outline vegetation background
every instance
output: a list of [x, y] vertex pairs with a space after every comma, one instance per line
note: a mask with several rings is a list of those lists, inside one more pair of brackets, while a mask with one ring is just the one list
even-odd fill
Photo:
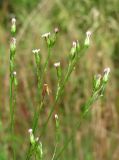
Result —
[[[41, 35], [46, 32], [53, 31], [55, 27], [59, 27], [60, 31], [58, 37], [57, 43], [53, 51], [52, 59], [50, 60], [49, 67], [45, 80], [49, 85], [51, 92], [45, 103], [45, 107], [42, 112], [39, 125], [38, 136], [40, 133], [40, 128], [48, 115], [53, 99], [53, 95], [56, 88], [57, 81], [56, 72], [53, 66], [54, 62], [60, 61], [65, 71], [67, 63], [67, 59], [73, 40], [78, 39], [82, 42], [85, 37], [85, 33], [88, 29], [92, 31], [92, 43], [90, 48], [80, 62], [72, 74], [70, 79], [67, 83], [63, 97], [60, 103], [56, 108], [55, 113], [58, 113], [60, 121], [60, 125], [63, 139], [61, 146], [70, 134], [74, 134], [72, 142], [68, 146], [68, 147], [63, 153], [61, 159], [64, 160], [119, 160], [119, 0], [0, 0], [0, 160], [12, 159], [12, 156], [10, 159], [9, 126], [10, 121], [9, 112], [9, 47], [11, 18], [15, 16], [17, 20], [17, 49], [16, 58], [18, 83], [16, 117], [15, 129], [16, 135], [16, 148], [18, 160], [23, 160], [29, 143], [28, 129], [31, 128], [31, 124], [36, 101], [36, 90], [37, 86], [35, 73], [34, 60], [32, 49], [35, 48], [41, 48], [44, 61], [47, 53], [46, 47], [42, 38]], [[97, 73], [101, 73], [105, 67], [111, 67], [111, 73], [110, 80], [107, 87], [106, 92], [104, 97], [93, 105], [90, 112], [81, 126], [77, 131], [74, 128], [75, 123], [79, 118], [80, 106], [86, 101], [91, 94], [92, 88], [92, 83], [93, 75]], [[44, 153], [44, 159], [51, 159], [53, 153], [55, 141], [54, 140], [54, 120], [52, 119], [49, 124], [46, 133], [42, 138]]]

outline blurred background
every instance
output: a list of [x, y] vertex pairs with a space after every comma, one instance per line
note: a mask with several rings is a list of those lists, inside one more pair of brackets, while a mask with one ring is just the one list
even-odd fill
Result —
[[[44, 61], [47, 55], [47, 51], [45, 43], [41, 36], [44, 32], [53, 32], [55, 27], [58, 27], [60, 31], [58, 35], [57, 43], [53, 49], [52, 57], [50, 60], [48, 71], [45, 79], [45, 83], [48, 83], [51, 92], [50, 96], [46, 98], [45, 104], [41, 114], [37, 135], [40, 136], [40, 130], [47, 117], [54, 99], [54, 95], [57, 87], [57, 80], [56, 71], [53, 66], [54, 62], [60, 61], [64, 72], [64, 75], [67, 68], [69, 52], [72, 45], [72, 41], [77, 39], [81, 42], [83, 42], [85, 38], [85, 34], [87, 30], [92, 30], [91, 45], [84, 57], [83, 56], [76, 68], [73, 72], [65, 88], [64, 94], [54, 113], [58, 113], [60, 121], [61, 139], [60, 149], [69, 136], [73, 134], [73, 139], [61, 156], [61, 160], [119, 160], [119, 0], [0, 0], [0, 160], [5, 160], [10, 159], [10, 145], [9, 141], [10, 137], [9, 132], [10, 119], [9, 108], [9, 48], [10, 34], [11, 18], [16, 16], [17, 22], [17, 43], [16, 64], [16, 68], [18, 80], [17, 103], [15, 123], [16, 143], [17, 160], [23, 160], [27, 150], [29, 142], [28, 128], [31, 128], [33, 113], [36, 106], [37, 80], [33, 52], [32, 54], [32, 49], [37, 48], [41, 48], [42, 60]], [[105, 67], [111, 67], [111, 76], [104, 97], [96, 102], [78, 130], [74, 129], [75, 122], [79, 121], [80, 106], [90, 97], [92, 89], [92, 84], [93, 74], [102, 73]], [[53, 117], [50, 121], [46, 132], [42, 138], [44, 153], [44, 159], [51, 159], [54, 150], [55, 142], [55, 125]]]

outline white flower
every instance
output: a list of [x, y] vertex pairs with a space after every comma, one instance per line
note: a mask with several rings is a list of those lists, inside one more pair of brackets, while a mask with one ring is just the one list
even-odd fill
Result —
[[13, 73], [14, 76], [17, 74], [15, 70]]
[[86, 32], [86, 36], [85, 43], [83, 43], [87, 46], [89, 46], [90, 42], [90, 37], [92, 33], [90, 32], [92, 31], [88, 31]]
[[56, 67], [59, 67], [60, 66], [60, 62], [56, 62], [58, 63], [54, 63], [55, 68]]
[[44, 34], [42, 34], [42, 37], [46, 38], [50, 36], [50, 32]]
[[91, 32], [91, 31], [87, 31], [86, 34], [89, 39], [92, 33]]
[[39, 137], [36, 137], [35, 141], [36, 140], [37, 143], [39, 141]]
[[106, 82], [107, 82], [109, 78], [110, 68], [105, 68], [104, 71], [103, 81]]
[[16, 21], [15, 17], [14, 19], [13, 17], [12, 19], [11, 22], [12, 20], [12, 25], [15, 25]]
[[74, 40], [73, 42], [73, 47], [77, 48], [76, 47], [77, 44]]
[[40, 49], [34, 49], [31, 51], [35, 54], [40, 52]]
[[110, 72], [110, 68], [109, 67], [104, 69], [104, 74], [108, 75]]
[[28, 132], [31, 134], [33, 131], [31, 128], [27, 130], [29, 131]]
[[58, 115], [56, 113], [55, 115], [55, 119], [58, 119]]

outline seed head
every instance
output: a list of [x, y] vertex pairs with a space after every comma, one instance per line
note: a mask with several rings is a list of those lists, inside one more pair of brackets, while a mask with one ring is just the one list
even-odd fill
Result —
[[43, 86], [42, 95], [44, 98], [47, 93], [49, 95], [51, 91], [50, 90], [48, 86], [48, 84], [44, 84]]

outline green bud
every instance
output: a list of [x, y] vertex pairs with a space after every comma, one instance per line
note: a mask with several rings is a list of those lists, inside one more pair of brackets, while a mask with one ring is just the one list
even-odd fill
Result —
[[59, 115], [55, 114], [56, 126], [57, 130], [59, 127], [59, 121], [58, 116]]
[[12, 19], [11, 32], [11, 33], [13, 36], [16, 32], [16, 20], [17, 19], [13, 18]]
[[13, 75], [14, 85], [17, 86], [18, 84], [18, 82], [16, 76], [16, 72], [14, 70]]
[[58, 63], [54, 63], [54, 67], [56, 67], [57, 71], [58, 80], [59, 79], [61, 79], [62, 72], [61, 71], [60, 62], [56, 62]]
[[80, 45], [78, 41], [77, 39], [77, 46], [76, 44], [77, 52], [79, 52], [81, 48], [80, 49]]
[[10, 46], [10, 50], [11, 54], [15, 54], [16, 48], [16, 39], [14, 37], [11, 39]]
[[29, 129], [28, 131], [30, 134], [30, 143], [34, 146], [36, 142], [34, 137], [32, 129]]
[[84, 46], [89, 47], [90, 43], [90, 39], [91, 33], [92, 32], [88, 31], [86, 33], [86, 38], [84, 44]]
[[35, 49], [31, 51], [35, 54], [35, 60], [37, 65], [39, 65], [40, 64], [41, 56], [39, 53], [40, 51], [40, 49]]
[[104, 73], [102, 81], [106, 83], [107, 82], [109, 78], [110, 68], [105, 68], [104, 71]]
[[39, 150], [37, 151], [41, 154], [40, 155], [41, 160], [43, 156], [43, 152], [42, 143], [40, 142], [37, 149]]
[[77, 44], [74, 40], [73, 45], [70, 52], [70, 56], [71, 60], [73, 60], [76, 54], [77, 50]]
[[97, 75], [95, 75], [94, 78], [94, 90], [95, 90], [99, 89], [101, 82], [101, 75], [99, 74]]

